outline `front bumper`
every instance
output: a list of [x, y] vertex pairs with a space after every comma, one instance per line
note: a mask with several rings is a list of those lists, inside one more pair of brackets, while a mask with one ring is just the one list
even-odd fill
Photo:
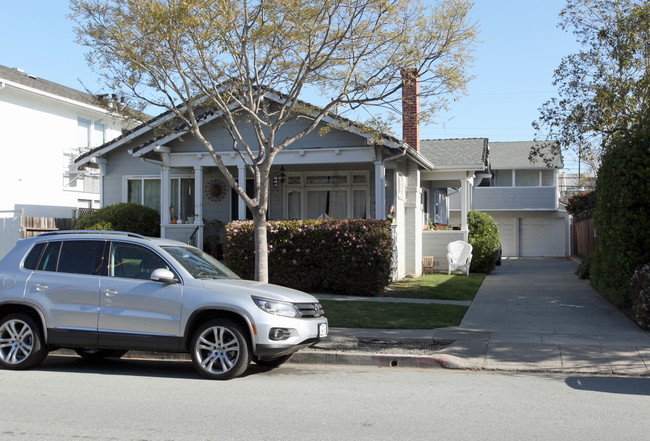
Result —
[[[255, 323], [256, 333], [253, 351], [256, 356], [268, 358], [291, 354], [299, 350], [313, 345], [321, 340], [329, 333], [328, 322], [325, 317], [313, 318], [282, 318], [274, 316], [271, 319], [262, 323], [259, 322]], [[270, 338], [271, 331], [278, 328], [284, 330], [287, 337], [281, 340], [274, 340]], [[326, 335], [320, 335], [319, 331], [323, 324], [327, 330]]]

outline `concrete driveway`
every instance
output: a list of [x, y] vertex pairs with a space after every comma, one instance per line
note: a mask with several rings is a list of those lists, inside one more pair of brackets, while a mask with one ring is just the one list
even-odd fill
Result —
[[650, 367], [650, 337], [590, 287], [588, 282], [575, 277], [576, 263], [566, 259], [504, 259], [503, 264], [487, 277], [459, 327], [454, 329], [439, 330], [437, 338], [452, 337], [457, 341], [445, 351], [457, 367], [517, 370], [595, 372], [645, 374]]

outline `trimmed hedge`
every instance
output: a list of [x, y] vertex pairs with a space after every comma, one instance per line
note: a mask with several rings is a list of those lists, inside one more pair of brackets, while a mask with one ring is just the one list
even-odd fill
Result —
[[157, 211], [149, 207], [130, 202], [111, 205], [90, 213], [77, 221], [75, 229], [82, 230], [103, 230], [122, 231], [136, 233], [145, 236], [156, 237], [160, 237], [160, 216]]
[[592, 258], [590, 271], [591, 283], [597, 291], [618, 307], [632, 307], [630, 282], [636, 269], [650, 261], [650, 123], [646, 123], [632, 132], [614, 137], [606, 149], [598, 175], [597, 188], [597, 201], [595, 215], [595, 225], [599, 238], [599, 242]]
[[468, 216], [469, 237], [468, 240], [473, 247], [470, 271], [478, 273], [488, 273], [495, 269], [500, 244], [500, 240], [497, 223], [491, 216], [486, 213], [475, 211], [469, 211]]
[[[269, 254], [269, 282], [309, 292], [335, 292], [354, 295], [372, 296], [380, 294], [390, 282], [392, 254], [392, 239], [390, 225], [387, 221], [371, 220], [326, 219], [322, 220], [288, 220], [267, 222]], [[224, 243], [224, 257], [227, 265], [243, 279], [254, 279], [254, 230], [252, 221], [233, 221], [227, 225]]]

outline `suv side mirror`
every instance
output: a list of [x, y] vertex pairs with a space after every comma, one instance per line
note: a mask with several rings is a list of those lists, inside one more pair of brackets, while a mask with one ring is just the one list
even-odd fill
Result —
[[162, 282], [168, 284], [178, 283], [179, 281], [172, 272], [167, 269], [163, 268], [158, 268], [153, 271], [150, 278], [153, 281]]

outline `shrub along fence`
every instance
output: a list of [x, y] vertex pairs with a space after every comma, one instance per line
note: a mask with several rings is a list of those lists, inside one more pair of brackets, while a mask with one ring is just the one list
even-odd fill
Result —
[[[268, 222], [269, 268], [269, 282], [311, 292], [336, 292], [345, 294], [370, 296], [379, 295], [390, 282], [392, 251], [392, 236], [389, 222], [381, 220], [367, 220], [328, 219], [324, 220], [288, 220]], [[254, 234], [252, 221], [233, 221], [226, 226], [224, 246], [224, 257], [227, 265], [243, 279], [254, 279]]]

